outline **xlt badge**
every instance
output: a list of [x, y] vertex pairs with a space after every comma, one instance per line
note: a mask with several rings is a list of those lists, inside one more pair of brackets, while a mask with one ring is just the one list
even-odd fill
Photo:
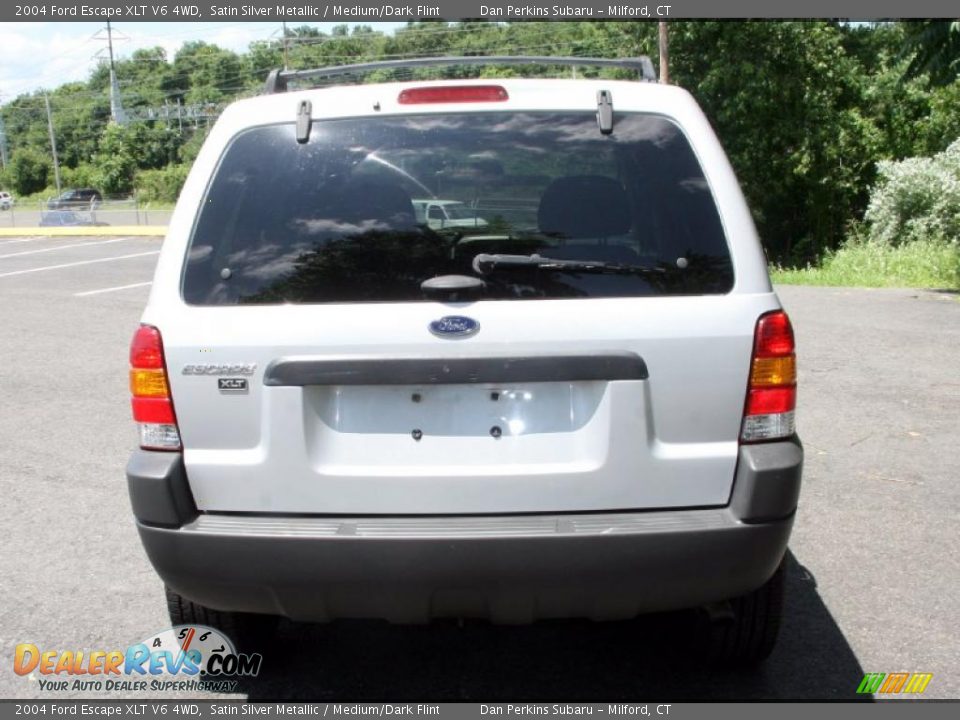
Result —
[[244, 378], [218, 378], [218, 389], [222, 391], [240, 391], [248, 389], [248, 381]]

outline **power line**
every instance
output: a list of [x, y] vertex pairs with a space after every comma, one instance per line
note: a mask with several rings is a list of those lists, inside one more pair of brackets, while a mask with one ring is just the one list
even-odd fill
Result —
[[[116, 73], [113, 48], [113, 33], [110, 20], [108, 20], [106, 26], [106, 37], [109, 59], [110, 93], [111, 113], [112, 120], [119, 125], [125, 124], [126, 120], [122, 104]], [[102, 30], [94, 36], [97, 39], [103, 40]]]
[[[431, 23], [440, 27], [406, 27], [398, 28], [389, 34], [378, 29], [353, 35], [322, 35], [317, 37], [292, 35], [295, 29], [288, 31], [292, 34], [287, 38], [288, 52], [299, 47], [349, 42], [355, 40], [365, 42], [372, 39], [386, 43], [402, 43], [406, 40], [425, 39], [437, 39], [445, 36], [456, 38], [474, 35], [484, 35], [494, 38], [508, 39], [515, 28], [511, 25], [494, 23], [464, 25], [460, 24]], [[531, 29], [542, 35], [558, 35], [563, 31], [551, 27], [551, 23], [523, 23], [528, 37]], [[79, 44], [56, 55], [52, 59], [61, 58], [79, 51], [90, 41], [106, 40], [102, 29]], [[150, 36], [154, 40], [181, 38], [208, 31], [201, 29], [190, 29]], [[224, 26], [221, 30], [254, 27], [257, 32], [267, 32], [267, 24], [245, 23]], [[116, 62], [129, 63], [152, 62], [149, 58], [115, 57]], [[267, 39], [255, 39], [248, 44], [248, 48], [257, 43], [276, 44], [278, 50], [282, 50], [280, 41]], [[121, 34], [113, 31], [114, 39]], [[236, 54], [242, 57], [242, 51]], [[131, 40], [125, 36], [121, 39]]]
[[[518, 53], [542, 50], [552, 48], [571, 48], [566, 52], [578, 53], [580, 45], [590, 44], [592, 49], [604, 52], [614, 52], [621, 48], [612, 40], [599, 42], [595, 39], [581, 39], [557, 37], [553, 42], [530, 45], [507, 45], [503, 52]], [[272, 69], [273, 65], [241, 71], [221, 78], [218, 87], [221, 91], [240, 90], [244, 86], [236, 86], [235, 82], [264, 75]], [[121, 92], [121, 97], [128, 99], [143, 98], [167, 98], [171, 99], [190, 91], [189, 87], [179, 88], [160, 93], [155, 91], [145, 94], [129, 88]], [[91, 90], [82, 92], [72, 92], [62, 97], [54, 97], [54, 100], [82, 98], [103, 99], [103, 91]], [[424, 53], [401, 52], [395, 53], [383, 53], [377, 52], [377, 56], [386, 59], [418, 57]], [[355, 59], [362, 56], [355, 54], [329, 54], [323, 56], [323, 60], [334, 61]], [[189, 70], [183, 69], [167, 77], [167, 82], [188, 80]], [[544, 38], [554, 33], [546, 31], [527, 33], [525, 40]], [[139, 81], [132, 80], [117, 80], [121, 89]], [[4, 109], [17, 109], [16, 101], [7, 105]], [[322, 39], [326, 40], [341, 40], [341, 37]], [[134, 60], [123, 60], [125, 64]], [[468, 28], [460, 32], [469, 32]]]
[[[550, 24], [524, 25], [523, 34], [515, 33], [512, 26], [451, 26], [435, 29], [406, 28], [391, 36], [374, 32], [355, 36], [289, 37], [289, 28], [285, 36], [295, 51], [315, 44], [344, 43], [344, 50], [350, 49], [352, 40], [377, 41], [349, 54], [331, 53], [312, 59], [291, 54], [287, 59], [295, 65], [320, 62], [355, 61], [370, 55], [386, 58], [420, 57], [428, 50], [386, 53], [386, 49], [403, 48], [404, 40], [421, 35], [435, 41], [440, 36], [450, 37], [453, 51], [463, 39], [482, 34], [500, 51], [510, 54], [525, 54], [548, 49], [568, 55], [589, 54], [621, 54], [624, 49], [614, 37], [601, 38], [567, 34]], [[214, 89], [222, 101], [211, 103], [191, 103], [175, 109], [171, 102], [176, 99], [178, 107], [182, 98], [194, 89], [190, 77], [193, 68], [182, 66], [171, 72], [161, 70], [165, 92], [158, 86], [139, 92], [137, 87], [120, 92], [121, 82], [116, 79], [116, 66], [111, 74], [110, 99], [132, 108], [123, 113], [126, 121], [166, 122], [169, 126], [175, 118], [182, 132], [183, 119], [192, 120], [195, 128], [200, 120], [206, 124], [218, 115], [225, 103], [256, 90], [255, 76], [261, 78], [272, 68], [272, 67], [246, 69], [218, 78]], [[33, 104], [41, 99], [40, 94], [19, 97], [1, 110], [9, 119], [16, 118], [17, 137], [32, 124], [31, 118], [44, 111], [52, 101], [61, 116], [61, 132], [64, 128], [64, 118], [86, 113], [82, 123], [71, 122], [68, 133], [77, 142], [95, 142], [102, 128], [107, 124], [103, 103], [108, 88], [43, 97], [44, 108]], [[126, 63], [157, 62], [148, 58], [132, 58], [114, 62], [122, 71]], [[106, 31], [107, 50], [113, 56], [112, 40], [116, 34], [108, 24]], [[250, 55], [238, 55], [242, 66], [250, 67]], [[172, 70], [177, 63], [164, 60], [163, 64]], [[170, 89], [170, 85], [183, 82], [183, 88]], [[111, 117], [115, 119], [115, 104], [111, 101]], [[48, 129], [53, 126], [52, 116], [48, 113]], [[276, 39], [270, 43], [279, 51]]]

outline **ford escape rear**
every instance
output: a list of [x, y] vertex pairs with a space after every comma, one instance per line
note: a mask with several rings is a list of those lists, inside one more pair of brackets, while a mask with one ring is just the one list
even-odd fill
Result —
[[[173, 216], [131, 355], [132, 406], [142, 439], [126, 470], [137, 526], [150, 559], [166, 584], [174, 619], [234, 622], [256, 613], [315, 621], [355, 617], [419, 623], [438, 617], [480, 617], [507, 624], [562, 617], [625, 619], [649, 611], [723, 604], [719, 653], [734, 660], [760, 660], [774, 646], [782, 591], [781, 566], [797, 501], [802, 453], [794, 428], [796, 376], [792, 330], [766, 275], [764, 257], [736, 179], [706, 119], [688, 94], [678, 88], [637, 81], [500, 79], [347, 86], [269, 94], [233, 104], [222, 114], [196, 161]], [[461, 202], [485, 223], [430, 224], [413, 205], [425, 197]]]

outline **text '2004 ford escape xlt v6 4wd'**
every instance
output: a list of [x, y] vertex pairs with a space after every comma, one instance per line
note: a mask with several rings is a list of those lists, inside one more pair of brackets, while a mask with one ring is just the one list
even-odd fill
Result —
[[[608, 621], [666, 609], [719, 606], [715, 651], [726, 660], [756, 661], [770, 653], [779, 626], [784, 556], [797, 502], [803, 453], [794, 428], [796, 376], [793, 332], [768, 279], [764, 256], [735, 176], [708, 122], [688, 93], [679, 88], [629, 80], [453, 80], [339, 86], [285, 92], [288, 81], [342, 72], [336, 69], [272, 74], [264, 96], [237, 102], [223, 112], [198, 156], [174, 213], [130, 357], [133, 412], [141, 441], [126, 470], [134, 514], [148, 556], [165, 583], [173, 620], [231, 628], [266, 614], [313, 622], [358, 617], [422, 623], [436, 617], [478, 617], [505, 624], [574, 616]], [[436, 227], [417, 219], [413, 198], [457, 199], [487, 220], [483, 225]], [[551, 60], [543, 62], [630, 66], [652, 80], [650, 61]], [[376, 67], [449, 62], [518, 62], [507, 59], [460, 58], [383, 63]]]

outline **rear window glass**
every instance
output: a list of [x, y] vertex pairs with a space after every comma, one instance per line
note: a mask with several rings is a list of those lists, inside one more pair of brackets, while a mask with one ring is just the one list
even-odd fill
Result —
[[293, 123], [254, 128], [239, 135], [229, 145], [210, 184], [189, 247], [182, 284], [185, 302], [203, 305], [412, 301], [436, 299], [421, 289], [421, 283], [437, 276], [460, 275], [483, 278], [482, 299], [509, 300], [727, 293], [734, 285], [728, 247], [714, 201], [694, 154], [676, 124], [656, 115], [618, 113], [613, 134], [601, 135], [593, 113], [486, 113], [480, 114], [403, 116], [315, 121], [308, 144], [297, 144]]

